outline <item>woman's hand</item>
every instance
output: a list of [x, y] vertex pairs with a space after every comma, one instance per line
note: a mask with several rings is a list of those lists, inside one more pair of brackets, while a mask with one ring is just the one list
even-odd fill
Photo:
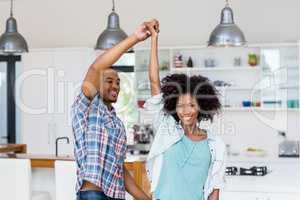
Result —
[[148, 22], [146, 22], [146, 26], [150, 32], [152, 38], [153, 37], [157, 37], [159, 32], [159, 21], [155, 19], [153, 19]]
[[149, 73], [149, 78], [150, 82], [151, 94], [152, 96], [156, 95], [160, 93], [160, 85], [159, 70], [158, 51], [158, 40], [159, 26], [159, 22], [156, 20], [154, 19], [146, 23], [146, 26], [150, 32], [151, 36], [151, 50], [150, 54]]

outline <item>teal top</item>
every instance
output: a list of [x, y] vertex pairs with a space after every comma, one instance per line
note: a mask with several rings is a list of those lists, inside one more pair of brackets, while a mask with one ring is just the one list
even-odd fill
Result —
[[154, 199], [167, 200], [181, 200], [185, 199], [192, 200], [204, 200], [203, 192], [203, 188], [206, 181], [211, 160], [211, 156], [209, 148], [207, 139], [199, 141], [193, 141], [184, 135], [177, 143], [172, 146], [164, 153], [163, 158], [163, 164], [161, 173], [157, 187], [153, 194]]

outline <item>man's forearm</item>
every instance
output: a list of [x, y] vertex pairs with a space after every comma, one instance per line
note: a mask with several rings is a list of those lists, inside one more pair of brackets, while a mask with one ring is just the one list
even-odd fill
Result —
[[219, 189], [214, 189], [213, 191], [209, 196], [208, 200], [219, 200]]
[[136, 34], [132, 34], [124, 40], [119, 43], [98, 57], [92, 65], [92, 67], [98, 71], [101, 70], [111, 67], [122, 55], [122, 54], [126, 52], [137, 43], [139, 42], [138, 38], [134, 35]]
[[141, 188], [139, 188], [130, 174], [128, 170], [124, 167], [124, 173], [125, 185], [126, 191], [132, 195], [135, 199], [142, 200], [151, 200], [151, 198], [144, 193]]

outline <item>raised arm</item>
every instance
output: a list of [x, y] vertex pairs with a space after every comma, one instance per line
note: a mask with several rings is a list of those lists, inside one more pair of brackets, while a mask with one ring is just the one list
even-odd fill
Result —
[[146, 39], [150, 36], [150, 32], [148, 30], [146, 26], [146, 23], [141, 24], [135, 33], [131, 35], [121, 42], [104, 53], [98, 56], [91, 66], [89, 68], [82, 85], [82, 90], [85, 96], [86, 96], [90, 99], [91, 99], [96, 95], [99, 90], [100, 86], [102, 72], [106, 69], [111, 67], [126, 51], [137, 43]]
[[152, 20], [152, 21], [146, 24], [151, 34], [151, 51], [150, 56], [149, 73], [149, 77], [151, 90], [151, 94], [152, 96], [156, 95], [160, 93], [160, 82], [159, 71], [158, 52], [158, 40], [159, 26], [159, 22], [156, 20]]

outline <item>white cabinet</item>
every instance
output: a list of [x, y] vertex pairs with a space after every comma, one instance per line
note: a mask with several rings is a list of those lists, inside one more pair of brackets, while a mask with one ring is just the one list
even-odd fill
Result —
[[50, 148], [52, 139], [48, 128], [50, 120], [50, 116], [48, 113], [48, 91], [47, 68], [51, 66], [53, 62], [53, 55], [49, 52], [31, 52], [22, 56], [22, 73], [17, 77], [16, 82], [16, 104], [19, 108], [21, 117], [20, 124], [21, 138], [20, 142], [28, 145], [28, 153], [40, 153], [51, 154], [51, 148]]
[[277, 45], [268, 47], [268, 46], [262, 48], [262, 68], [263, 72], [262, 81], [262, 87], [264, 88], [262, 96], [262, 100], [266, 102], [264, 105], [272, 104], [272, 102], [276, 102], [275, 106], [285, 108], [299, 108], [299, 48], [296, 43], [286, 46]]
[[220, 200], [299, 200], [300, 198], [300, 193], [268, 193], [250, 192], [228, 192], [224, 191], [226, 192], [221, 193], [221, 197]]
[[246, 192], [228, 192], [224, 191], [226, 192], [221, 193], [221, 197], [220, 200], [263, 200], [264, 194], [262, 193], [258, 193], [252, 192], [254, 193]]
[[32, 51], [28, 54], [24, 54], [22, 58], [22, 74], [17, 78], [16, 87], [16, 100], [21, 112], [21, 143], [28, 144], [28, 153], [41, 154], [55, 154], [55, 138], [65, 136], [70, 138], [71, 144], [67, 145], [64, 141], [60, 143], [59, 150], [62, 154], [73, 154], [73, 144], [72, 146], [73, 137], [71, 128], [70, 107], [77, 91], [80, 87], [80, 85], [89, 66], [96, 56], [94, 49], [82, 48], [80, 49], [62, 49], [40, 50]]
[[71, 110], [71, 106], [84, 78], [89, 66], [94, 59], [96, 55], [94, 50], [88, 49], [79, 50], [63, 50], [54, 52], [54, 65], [55, 77], [53, 91], [54, 92], [53, 99], [53, 114], [50, 114], [53, 116], [55, 123], [55, 131], [56, 137], [63, 137], [65, 136], [70, 138], [70, 144], [66, 144], [65, 140], [59, 143], [59, 154], [73, 154], [73, 134], [71, 124], [71, 118], [70, 114]]

